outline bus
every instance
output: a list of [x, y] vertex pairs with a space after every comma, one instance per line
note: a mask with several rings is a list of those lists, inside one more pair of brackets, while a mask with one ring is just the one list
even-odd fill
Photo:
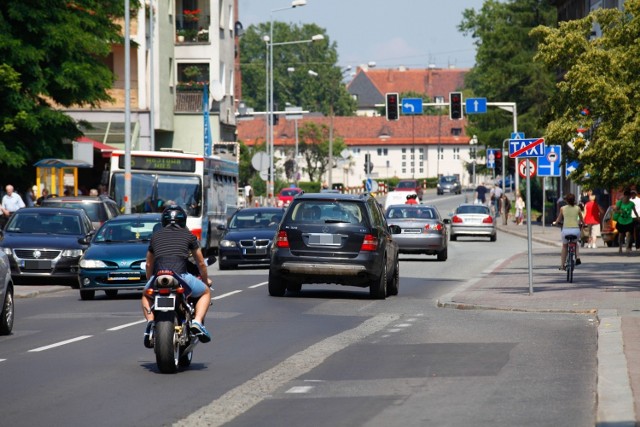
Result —
[[[182, 206], [187, 213], [187, 227], [199, 240], [203, 253], [215, 253], [229, 216], [237, 209], [238, 179], [239, 166], [237, 161], [215, 155], [210, 157], [173, 151], [131, 151], [131, 213], [161, 212], [167, 204], [173, 203]], [[125, 151], [117, 150], [112, 152], [110, 164], [109, 194], [123, 213], [125, 208], [124, 192]]]

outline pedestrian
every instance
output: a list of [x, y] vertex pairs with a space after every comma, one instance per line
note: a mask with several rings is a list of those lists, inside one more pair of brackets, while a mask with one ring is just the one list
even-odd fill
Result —
[[43, 201], [44, 200], [50, 198], [49, 192], [46, 188], [42, 190], [42, 195], [36, 199], [36, 206], [41, 206]]
[[248, 182], [244, 187], [244, 189], [245, 203], [247, 207], [251, 207], [252, 206], [253, 194], [253, 190], [250, 184]]
[[413, 193], [406, 196], [406, 200], [405, 204], [414, 205], [415, 205], [419, 204], [417, 200], [417, 194]]
[[25, 197], [24, 202], [25, 200], [26, 207], [31, 207], [35, 206], [36, 197], [35, 195], [37, 191], [37, 187], [38, 186], [34, 185], [26, 192]]
[[618, 230], [619, 242], [619, 252], [621, 255], [623, 246], [626, 241], [626, 251], [629, 256], [631, 250], [633, 235], [633, 213], [638, 214], [635, 208], [635, 204], [630, 200], [631, 192], [630, 190], [625, 190], [622, 199], [618, 200], [613, 210], [613, 220], [616, 221], [616, 229]]
[[491, 200], [495, 214], [496, 218], [500, 216], [500, 202], [502, 194], [502, 188], [496, 183], [491, 191]]
[[[561, 238], [562, 242], [561, 261], [560, 270], [565, 270], [567, 266], [565, 266], [569, 241], [568, 241], [566, 236], [571, 235], [575, 236], [579, 238], [580, 234], [580, 227], [583, 222], [583, 216], [580, 207], [576, 205], [576, 199], [574, 194], [570, 193], [565, 196], [567, 204], [561, 208], [560, 212], [557, 218], [553, 223], [553, 225], [562, 224]], [[579, 245], [576, 245], [576, 266], [581, 265], [581, 261], [579, 257], [578, 248]]]
[[523, 213], [526, 206], [524, 201], [519, 191], [516, 193], [515, 210], [515, 219], [516, 225], [521, 225], [523, 222]]
[[89, 196], [97, 197], [99, 194], [98, 190], [95, 188], [91, 188], [89, 191]]
[[502, 220], [503, 225], [508, 225], [508, 219], [511, 208], [511, 203], [508, 197], [505, 193], [503, 193], [500, 198], [500, 208], [503, 220], [503, 222]]
[[486, 203], [486, 195], [488, 191], [487, 187], [482, 183], [480, 183], [475, 190], [475, 203], [477, 204], [481, 204], [485, 205]]
[[[636, 250], [640, 250], [640, 217], [636, 216], [634, 212], [633, 221], [634, 229], [633, 236], [636, 246]], [[640, 199], [637, 195], [636, 190], [631, 190], [631, 195], [630, 200], [634, 203], [636, 210], [634, 210], [640, 214]]]
[[6, 194], [2, 197], [2, 205], [1, 207], [3, 215], [3, 226], [10, 217], [12, 215], [21, 208], [26, 207], [24, 202], [18, 193], [14, 192], [14, 187], [10, 184], [5, 187]]
[[597, 239], [600, 234], [600, 226], [603, 210], [596, 201], [596, 196], [592, 193], [589, 197], [589, 201], [585, 204], [584, 211], [584, 222], [587, 228], [589, 238], [587, 248], [597, 248]]

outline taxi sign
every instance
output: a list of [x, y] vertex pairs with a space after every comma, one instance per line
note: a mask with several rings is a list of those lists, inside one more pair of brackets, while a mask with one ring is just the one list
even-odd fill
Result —
[[509, 139], [509, 154], [510, 158], [525, 157], [545, 157], [545, 138], [530, 138], [528, 139]]

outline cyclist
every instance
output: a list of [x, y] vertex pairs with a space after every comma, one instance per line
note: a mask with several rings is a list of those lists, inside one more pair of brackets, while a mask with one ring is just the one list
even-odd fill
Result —
[[[580, 237], [580, 227], [583, 222], [583, 216], [580, 207], [576, 205], [576, 199], [574, 194], [570, 193], [563, 197], [567, 204], [562, 207], [556, 220], [552, 225], [562, 224], [562, 229], [561, 234], [562, 238], [561, 263], [560, 270], [566, 270], [566, 260], [569, 242], [566, 238], [567, 235], [572, 235]], [[578, 245], [576, 245], [576, 259], [575, 266], [580, 265], [581, 261], [578, 254]]]
[[[206, 265], [196, 237], [186, 227], [187, 214], [179, 205], [170, 205], [163, 210], [161, 222], [163, 227], [152, 235], [146, 258], [146, 274], [148, 282], [145, 288], [150, 286], [152, 277], [156, 274], [159, 269], [168, 268], [181, 275], [192, 291], [190, 297], [199, 298], [196, 304], [194, 319], [191, 323], [191, 332], [197, 335], [202, 343], [211, 341], [211, 336], [204, 326], [204, 318], [208, 310], [211, 300], [209, 284]], [[143, 313], [148, 323], [145, 338], [145, 346], [150, 347], [147, 338], [152, 327], [154, 319], [150, 300], [143, 291], [142, 302]], [[196, 262], [200, 275], [200, 280], [187, 272], [187, 261], [191, 253]]]

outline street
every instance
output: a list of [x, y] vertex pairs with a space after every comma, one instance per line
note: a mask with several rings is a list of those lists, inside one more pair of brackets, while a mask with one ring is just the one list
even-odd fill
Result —
[[[285, 425], [366, 426], [509, 426], [542, 425], [582, 426], [595, 425], [596, 357], [596, 326], [592, 315], [452, 310], [435, 306], [438, 298], [492, 270], [512, 254], [527, 249], [524, 239], [500, 232], [497, 242], [466, 238], [450, 243], [448, 261], [438, 263], [434, 256], [401, 255], [399, 296], [380, 301], [370, 300], [367, 290], [331, 285], [304, 285], [300, 294], [277, 298], [269, 297], [266, 288], [268, 268], [250, 268], [220, 272], [215, 264], [209, 270], [214, 282], [213, 305], [206, 320], [213, 342], [197, 346], [191, 367], [174, 375], [162, 375], [156, 370], [154, 353], [142, 346], [143, 325], [138, 293], [122, 293], [112, 300], [99, 293], [94, 301], [80, 301], [78, 291], [70, 289], [17, 300], [14, 334], [0, 338], [0, 370], [3, 380], [0, 402], [3, 424], [15, 426], [59, 425], [134, 426], [183, 425], [278, 426]], [[464, 195], [431, 197], [443, 216], [465, 199]], [[513, 283], [526, 289], [528, 283]]]

